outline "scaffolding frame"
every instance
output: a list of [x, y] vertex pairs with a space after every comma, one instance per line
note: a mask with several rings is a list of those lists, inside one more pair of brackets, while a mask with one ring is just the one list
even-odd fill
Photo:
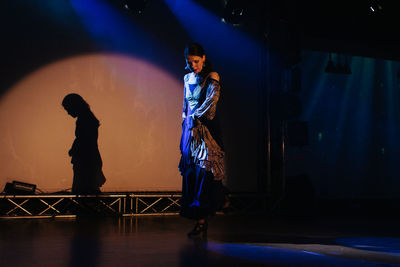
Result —
[[[136, 192], [130, 193], [104, 193], [96, 195], [50, 194], [24, 195], [0, 195], [0, 219], [15, 218], [43, 218], [66, 217], [76, 217], [77, 215], [98, 216], [137, 216], [160, 215], [178, 215], [181, 206], [180, 201], [182, 196], [180, 192], [160, 192], [154, 193]], [[266, 197], [264, 194], [248, 193], [237, 193], [228, 195], [230, 204], [229, 209], [229, 213], [258, 213], [266, 211]]]

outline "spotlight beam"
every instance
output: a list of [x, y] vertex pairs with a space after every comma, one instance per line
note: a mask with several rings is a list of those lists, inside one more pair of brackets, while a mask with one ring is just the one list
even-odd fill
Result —
[[236, 65], [241, 67], [239, 68], [246, 68], [246, 64], [252, 64], [250, 59], [254, 58], [257, 61], [259, 57], [260, 44], [252, 40], [247, 36], [239, 31], [231, 25], [222, 22], [220, 18], [212, 14], [192, 0], [179, 1], [169, 0], [164, 0], [167, 5], [194, 41], [199, 42], [207, 48], [211, 54], [223, 59], [227, 63], [224, 65]]
[[70, 0], [71, 5], [80, 18], [82, 22], [100, 50], [113, 51], [128, 54], [156, 63], [161, 67], [165, 67], [172, 59], [168, 58], [169, 53], [163, 45], [157, 40], [142, 29], [132, 19], [132, 17], [125, 14], [110, 4], [105, 1], [97, 0]]

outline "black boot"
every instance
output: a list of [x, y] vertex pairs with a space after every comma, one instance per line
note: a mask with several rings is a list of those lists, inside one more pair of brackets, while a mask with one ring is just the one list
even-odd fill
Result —
[[192, 231], [190, 231], [187, 235], [192, 238], [193, 237], [198, 237], [203, 236], [204, 238], [207, 234], [207, 232], [208, 224], [206, 220], [204, 223], [196, 223]]

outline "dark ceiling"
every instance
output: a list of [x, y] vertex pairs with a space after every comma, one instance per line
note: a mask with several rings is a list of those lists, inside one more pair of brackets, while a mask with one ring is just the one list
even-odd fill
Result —
[[[273, 19], [277, 21], [284, 20], [292, 24], [300, 38], [303, 49], [308, 49], [387, 59], [400, 60], [400, 34], [398, 28], [400, 24], [400, 0], [318, 0], [277, 0], [233, 0], [247, 5], [248, 9], [242, 29], [260, 38], [264, 22]], [[21, 39], [30, 34], [30, 29], [40, 24], [40, 17], [30, 15], [28, 4], [24, 5], [18, 2], [3, 1], [0, 8], [2, 15], [0, 19], [3, 30], [3, 36], [14, 37], [12, 40]], [[194, 0], [218, 16], [223, 16], [226, 0]], [[42, 33], [47, 35], [52, 24], [47, 23]], [[61, 40], [67, 36], [68, 32], [59, 33]], [[100, 0], [118, 3], [125, 0]], [[371, 6], [377, 11], [372, 13]], [[31, 36], [36, 39], [42, 36]], [[147, 0], [151, 1], [164, 1], [162, 0]], [[381, 5], [381, 10], [376, 6]]]
[[302, 38], [303, 47], [307, 49], [315, 49], [342, 52], [350, 54], [398, 60], [400, 59], [399, 45], [400, 43], [400, 35], [398, 29], [400, 22], [399, 9], [400, 1], [388, 0], [375, 1], [365, 0], [349, 0], [347, 1], [340, 0], [336, 1], [296, 1], [296, 11], [298, 28]]
[[[256, 36], [260, 37], [260, 30], [264, 27], [264, 31], [269, 31], [267, 24], [272, 21], [291, 24], [300, 38], [303, 49], [308, 49], [342, 53], [346, 54], [362, 56], [400, 60], [400, 52], [398, 48], [400, 44], [400, 35], [397, 28], [400, 24], [400, 0], [312, 0], [228, 0], [235, 2], [239, 6], [243, 6], [248, 9], [239, 28]], [[195, 0], [200, 4], [218, 16], [223, 17], [226, 0]]]

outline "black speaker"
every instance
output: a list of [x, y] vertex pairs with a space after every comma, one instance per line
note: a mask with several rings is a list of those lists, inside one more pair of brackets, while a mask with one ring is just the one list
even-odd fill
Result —
[[11, 182], [13, 183], [8, 183], [6, 184], [4, 189], [4, 193], [12, 195], [28, 195], [35, 194], [36, 189], [36, 185], [22, 182], [16, 181]]

